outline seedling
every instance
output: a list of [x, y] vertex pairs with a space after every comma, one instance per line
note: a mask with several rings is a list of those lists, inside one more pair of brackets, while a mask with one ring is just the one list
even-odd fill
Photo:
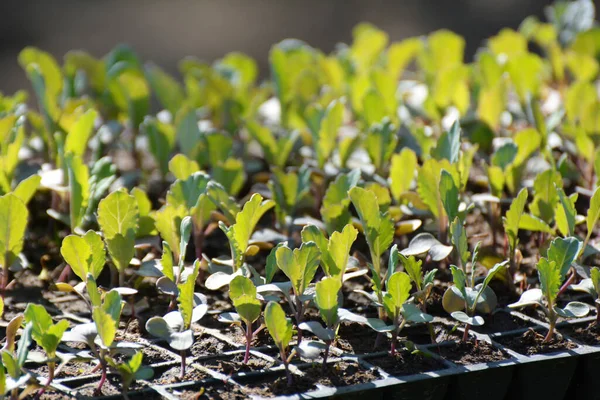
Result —
[[488, 285], [497, 274], [503, 272], [509, 260], [497, 264], [489, 270], [482, 283], [475, 284], [475, 268], [478, 258], [480, 242], [476, 245], [472, 255], [470, 279], [467, 273], [467, 261], [470, 255], [467, 248], [466, 234], [460, 221], [457, 217], [451, 227], [453, 241], [457, 250], [462, 267], [451, 265], [453, 285], [448, 288], [444, 294], [442, 303], [445, 311], [451, 314], [452, 318], [466, 324], [462, 340], [467, 341], [470, 326], [480, 326], [484, 324], [483, 317], [474, 314], [478, 313], [491, 314], [496, 307], [497, 298], [494, 292]]
[[64, 333], [69, 327], [68, 321], [62, 320], [54, 324], [51, 317], [43, 306], [29, 303], [24, 313], [24, 324], [31, 324], [31, 335], [33, 339], [46, 352], [48, 369], [48, 379], [44, 387], [37, 393], [37, 398], [40, 398], [51, 384], [54, 378], [57, 358], [56, 351]]
[[[396, 344], [398, 335], [407, 322], [422, 323], [428, 323], [434, 320], [432, 316], [421, 311], [416, 305], [406, 302], [410, 296], [411, 282], [409, 275], [403, 272], [395, 272], [389, 278], [386, 283], [386, 292], [384, 296], [383, 303], [388, 317], [392, 319], [393, 324], [391, 345], [390, 352], [392, 356], [396, 354]], [[402, 316], [402, 321], [399, 320]]]
[[108, 357], [107, 360], [112, 367], [121, 374], [122, 386], [122, 394], [125, 399], [129, 399], [128, 392], [131, 384], [136, 380], [143, 380], [150, 379], [153, 374], [153, 370], [150, 368], [142, 365], [143, 353], [138, 351], [128, 360], [124, 362], [117, 362], [115, 359]]
[[99, 203], [98, 210], [98, 222], [102, 231], [107, 248], [113, 264], [116, 268], [118, 273], [118, 286], [122, 287], [125, 286], [125, 271], [135, 254], [135, 241], [139, 224], [139, 214], [136, 198], [124, 191], [117, 191], [110, 194]]
[[289, 363], [294, 354], [292, 352], [288, 357], [287, 350], [293, 334], [291, 321], [287, 318], [285, 313], [279, 304], [273, 301], [270, 301], [265, 308], [265, 322], [268, 330], [279, 350], [281, 359], [285, 367], [288, 384], [289, 385], [293, 384], [292, 376], [289, 370]]
[[[299, 323], [298, 328], [309, 331], [315, 335], [325, 343], [325, 353], [323, 359], [323, 370], [325, 370], [330, 347], [336, 338], [340, 322], [338, 315], [338, 311], [340, 302], [339, 294], [341, 287], [341, 281], [332, 276], [324, 279], [316, 284], [315, 302], [319, 310], [322, 319], [325, 324], [325, 329], [318, 321], [311, 321]], [[301, 346], [311, 345], [311, 341], [307, 343], [302, 343]]]
[[256, 331], [253, 330], [253, 323], [260, 317], [261, 311], [261, 304], [257, 297], [257, 291], [253, 282], [249, 279], [243, 276], [236, 276], [231, 282], [229, 286], [229, 296], [236, 309], [237, 313], [224, 313], [219, 317], [219, 321], [228, 323], [241, 324], [242, 320], [245, 325], [245, 331], [246, 347], [244, 359], [244, 364], [248, 364], [251, 344]]
[[191, 328], [191, 324], [198, 321], [205, 315], [208, 310], [205, 297], [199, 293], [194, 293], [195, 283], [198, 275], [200, 264], [198, 259], [194, 264], [193, 271], [187, 276], [186, 280], [177, 285], [178, 291], [178, 301], [179, 309], [175, 311], [170, 312], [163, 317], [152, 317], [146, 323], [146, 329], [151, 335], [167, 341], [170, 347], [180, 352], [181, 358], [181, 366], [180, 379], [185, 378], [186, 362], [186, 350], [190, 348], [193, 344], [194, 340], [193, 332]]
[[582, 243], [573, 238], [557, 238], [552, 243], [548, 251], [548, 257], [542, 257], [536, 266], [541, 288], [536, 288], [525, 291], [517, 302], [509, 305], [510, 308], [520, 308], [532, 305], [540, 308], [548, 318], [549, 326], [548, 332], [544, 339], [545, 344], [553, 339], [556, 324], [558, 317], [567, 318], [578, 318], [585, 317], [589, 312], [589, 308], [586, 304], [575, 301], [570, 302], [563, 308], [557, 307], [557, 300], [562, 284], [571, 265], [581, 250]]
[[[32, 338], [31, 338], [33, 327], [31, 322], [26, 324], [23, 329], [18, 343], [15, 349], [16, 337], [17, 332], [23, 321], [23, 315], [18, 315], [9, 322], [6, 331], [6, 343], [0, 351], [1, 355], [0, 372], [0, 393], [11, 400], [17, 400], [25, 397], [31, 394], [37, 389], [38, 385], [30, 381], [32, 376], [24, 370], [24, 366], [28, 356]], [[19, 388], [23, 388], [20, 394]]]
[[[363, 231], [369, 247], [371, 258], [371, 264], [369, 264], [372, 274], [372, 284], [379, 303], [383, 304], [383, 292], [381, 262], [381, 256], [392, 243], [394, 234], [394, 227], [390, 218], [379, 210], [378, 205], [377, 198], [374, 192], [357, 187], [355, 187], [349, 190], [349, 195], [361, 221]], [[384, 309], [379, 307], [379, 316], [382, 320], [384, 316]]]

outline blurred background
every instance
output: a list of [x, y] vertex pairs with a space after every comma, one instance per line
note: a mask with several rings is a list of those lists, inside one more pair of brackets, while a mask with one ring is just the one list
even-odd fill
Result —
[[231, 51], [243, 51], [258, 60], [263, 76], [268, 73], [268, 53], [271, 45], [285, 38], [295, 37], [325, 51], [331, 51], [338, 42], [351, 42], [351, 28], [360, 21], [371, 22], [389, 33], [391, 41], [400, 40], [406, 37], [425, 34], [440, 28], [448, 28], [467, 38], [467, 57], [471, 57], [484, 39], [496, 33], [503, 27], [517, 27], [528, 14], [543, 17], [543, 9], [552, 1], [538, 0], [253, 0], [22, 0], [17, 2], [9, 0], [0, 0], [0, 92], [11, 93], [20, 88], [30, 88], [25, 76], [17, 62], [17, 55], [24, 46], [32, 45], [52, 53], [60, 60], [69, 49], [84, 49], [96, 56], [102, 56], [118, 43], [129, 43], [145, 61], [150, 60], [176, 75], [178, 61], [189, 54], [210, 62]]

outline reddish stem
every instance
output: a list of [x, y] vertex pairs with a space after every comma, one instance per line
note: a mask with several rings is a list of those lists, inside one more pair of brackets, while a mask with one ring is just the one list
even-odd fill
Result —
[[185, 376], [186, 364], [186, 354], [185, 350], [183, 350], [180, 352], [181, 360], [181, 365], [180, 380], [183, 380]]
[[99, 382], [98, 386], [95, 391], [95, 395], [98, 396], [99, 396], [103, 393], [101, 391], [104, 384], [106, 380], [107, 376], [107, 371], [106, 367], [102, 361], [102, 373], [101, 378]]
[[467, 324], [464, 331], [462, 339], [462, 342], [466, 342], [468, 339], [468, 335], [470, 327], [470, 326], [471, 325]]
[[574, 282], [576, 273], [573, 271], [568, 279], [561, 287], [556, 297], [558, 298], [561, 295], [565, 292], [568, 287], [569, 286]]

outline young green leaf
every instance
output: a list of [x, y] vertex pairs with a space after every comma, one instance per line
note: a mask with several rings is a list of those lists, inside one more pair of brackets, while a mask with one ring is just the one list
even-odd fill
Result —
[[583, 247], [583, 243], [574, 237], [567, 238], [555, 238], [551, 243], [547, 253], [547, 258], [549, 262], [555, 262], [557, 267], [560, 271], [561, 281], [564, 279], [572, 264], [578, 257]]
[[540, 282], [541, 289], [549, 304], [552, 306], [559, 292], [561, 283], [561, 272], [560, 268], [555, 261], [550, 261], [545, 258], [541, 258], [537, 265], [538, 275]]
[[590, 200], [590, 205], [587, 213], [586, 220], [587, 231], [586, 240], [586, 244], [592, 234], [594, 229], [597, 222], [600, 217], [600, 187], [595, 190], [595, 191]]
[[183, 322], [183, 330], [189, 329], [193, 321], [194, 301], [194, 291], [196, 280], [198, 276], [200, 265], [200, 261], [196, 260], [194, 264], [192, 272], [187, 276], [186, 281], [178, 284], [179, 296], [178, 295], [179, 309]]
[[265, 322], [269, 333], [280, 350], [288, 347], [292, 337], [292, 325], [291, 320], [287, 318], [285, 313], [280, 305], [274, 301], [270, 301], [265, 308]]
[[396, 203], [400, 203], [401, 197], [403, 193], [409, 190], [418, 166], [417, 156], [414, 151], [407, 147], [404, 147], [400, 153], [392, 155], [391, 160], [390, 173], [389, 177], [390, 185], [390, 190]]
[[72, 154], [79, 157], [83, 157], [84, 156], [88, 141], [92, 133], [94, 127], [94, 123], [98, 115], [97, 111], [93, 109], [89, 109], [84, 113], [74, 122], [70, 128], [65, 141], [64, 150], [65, 154]]
[[123, 191], [115, 191], [102, 200], [98, 207], [98, 222], [103, 233], [112, 261], [122, 275], [129, 264], [134, 255], [134, 245], [139, 222], [139, 216], [136, 198]]
[[328, 187], [323, 198], [323, 202], [320, 211], [321, 215], [329, 233], [336, 231], [341, 231], [351, 220], [351, 215], [348, 209], [350, 203], [350, 199], [348, 195], [349, 190], [356, 186], [360, 178], [361, 174], [360, 169], [356, 169], [346, 174], [340, 174]]
[[21, 181], [15, 188], [12, 193], [20, 199], [26, 206], [35, 194], [40, 185], [41, 181], [41, 175], [33, 175]]
[[334, 327], [338, 321], [338, 317], [337, 313], [339, 305], [338, 300], [338, 293], [341, 288], [341, 280], [333, 277], [328, 277], [317, 283], [316, 288], [315, 303], [319, 309], [321, 316], [328, 327]]
[[61, 320], [55, 324], [52, 321], [51, 317], [42, 305], [33, 304], [29, 303], [24, 313], [25, 321], [26, 324], [31, 323], [32, 327], [31, 335], [38, 345], [43, 348], [50, 359], [55, 357], [56, 350], [61, 341], [64, 332], [68, 329], [69, 325], [68, 320]]
[[10, 193], [0, 197], [0, 261], [4, 269], [4, 274], [8, 274], [8, 269], [17, 258], [23, 248], [26, 227], [29, 213], [27, 208], [20, 199]]
[[[353, 187], [348, 193], [362, 223], [365, 236], [371, 253], [372, 261], [375, 265], [379, 265], [379, 259], [392, 243], [394, 235], [394, 226], [390, 219], [379, 211], [377, 198], [374, 192], [357, 187]], [[379, 272], [379, 268], [375, 269]]]
[[[410, 296], [410, 291], [412, 286], [411, 281], [409, 275], [403, 272], [394, 272], [390, 277], [387, 282], [386, 287], [387, 292], [386, 297], [390, 295], [392, 300], [391, 304], [397, 309], [400, 309], [404, 303]], [[397, 313], [392, 310], [387, 312], [391, 315], [396, 315]]]
[[303, 294], [307, 287], [314, 277], [315, 273], [320, 262], [320, 252], [317, 245], [313, 242], [302, 243], [300, 248], [292, 250], [285, 245], [278, 248], [276, 252], [276, 257], [277, 265], [291, 281], [295, 295], [299, 296]]
[[73, 155], [66, 156], [66, 162], [68, 171], [70, 198], [70, 213], [71, 231], [74, 232], [75, 228], [79, 227], [83, 221], [88, 203], [90, 191], [90, 186], [89, 181], [90, 179], [88, 167], [85, 165], [80, 157]]
[[349, 259], [349, 255], [351, 247], [358, 235], [358, 231], [351, 225], [346, 225], [341, 232], [336, 231], [332, 233], [327, 246], [327, 251], [332, 262], [326, 267], [328, 269], [324, 272], [329, 276], [338, 277], [340, 281], [346, 269]]
[[407, 257], [402, 254], [398, 252], [400, 262], [401, 262], [406, 272], [412, 281], [414, 282], [417, 289], [419, 291], [423, 289], [423, 285], [422, 260], [418, 260], [413, 256], [409, 256]]
[[444, 169], [442, 169], [441, 173], [439, 190], [440, 192], [440, 198], [445, 211], [450, 221], [454, 221], [458, 214], [459, 205], [460, 205], [459, 191], [456, 185], [452, 176], [449, 172]]
[[241, 268], [244, 262], [246, 251], [248, 247], [248, 243], [256, 225], [262, 216], [270, 209], [274, 206], [274, 202], [270, 200], [263, 201], [261, 194], [255, 193], [246, 203], [241, 211], [235, 217], [235, 224], [229, 227], [224, 226], [221, 222], [220, 226], [229, 239], [232, 253], [232, 258], [234, 261], [234, 272]]
[[451, 164], [458, 163], [460, 151], [460, 136], [461, 130], [458, 119], [452, 125], [448, 132], [444, 132], [438, 141], [436, 147], [432, 149], [431, 153], [432, 157], [438, 160], [447, 159]]
[[518, 241], [518, 237], [519, 223], [522, 215], [524, 211], [525, 204], [527, 200], [527, 189], [523, 188], [519, 193], [512, 203], [504, 218], [503, 217], [504, 228], [507, 235], [508, 236], [511, 249], [516, 249]]
[[563, 189], [559, 187], [556, 187], [560, 201], [557, 203], [555, 212], [556, 214], [556, 223], [560, 232], [565, 236], [574, 236], [574, 231], [576, 220], [576, 210], [574, 204], [574, 199], [567, 197]]

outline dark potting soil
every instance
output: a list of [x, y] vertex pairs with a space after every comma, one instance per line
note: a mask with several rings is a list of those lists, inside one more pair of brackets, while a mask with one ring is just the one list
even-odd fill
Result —
[[431, 350], [437, 353], [442, 357], [456, 364], [465, 365], [469, 365], [481, 363], [487, 363], [505, 360], [510, 358], [510, 355], [494, 347], [488, 343], [483, 341], [470, 340], [465, 342], [457, 342], [447, 346], [441, 346]]
[[[385, 334], [379, 334], [373, 330], [371, 328], [354, 323], [351, 324], [343, 323], [340, 326], [338, 333], [339, 338], [335, 346], [346, 352], [354, 354], [363, 354], [380, 351], [384, 351], [390, 348], [388, 336]], [[378, 335], [380, 336], [377, 342]]]
[[270, 376], [245, 382], [243, 390], [247, 395], [256, 395], [266, 397], [270, 397], [282, 395], [288, 395], [296, 393], [301, 393], [316, 389], [318, 385], [333, 387], [340, 387], [354, 385], [369, 382], [380, 378], [379, 373], [375, 370], [369, 370], [362, 367], [355, 363], [343, 361], [328, 364], [324, 371], [321, 364], [317, 364], [303, 371], [303, 376], [293, 375], [293, 384], [289, 386], [285, 374], [277, 377]]
[[[224, 352], [234, 350], [237, 348], [228, 343], [220, 340], [211, 335], [207, 334], [204, 334], [199, 337], [195, 338], [195, 342], [190, 349], [191, 354], [194, 356], [199, 357], [222, 354]], [[169, 345], [165, 343], [165, 347]]]
[[[108, 376], [102, 388], [100, 395], [104, 396], [119, 395], [123, 392], [120, 377], [116, 376]], [[98, 383], [97, 381], [95, 382], [83, 385], [77, 388], [76, 391], [79, 396], [94, 397], [98, 395], [95, 393]], [[147, 384], [139, 382], [135, 382], [130, 385], [129, 392], [143, 389]]]
[[366, 359], [369, 363], [379, 367], [392, 376], [403, 376], [427, 372], [445, 369], [446, 367], [443, 363], [421, 352], [412, 353], [406, 350], [402, 350], [397, 352], [394, 356], [390, 355]]
[[407, 340], [417, 344], [422, 344], [424, 345], [434, 343], [440, 343], [446, 341], [453, 341], [460, 338], [461, 334], [451, 327], [440, 323], [432, 323], [435, 341], [432, 341], [428, 325], [424, 324], [420, 324], [410, 327], [404, 328], [400, 333], [399, 337], [401, 341]]
[[[181, 367], [180, 363], [177, 364], [159, 369], [155, 369], [154, 376], [150, 382], [153, 384], [170, 384], [175, 383], [183, 381], [180, 379]], [[209, 378], [211, 377], [209, 375], [199, 370], [188, 365], [185, 371], [185, 376], [183, 380], [184, 382], [193, 381], [198, 381]]]
[[600, 325], [593, 321], [588, 324], [574, 325], [567, 326], [560, 328], [560, 332], [563, 333], [580, 342], [587, 345], [594, 346], [600, 345]]
[[486, 334], [500, 332], [505, 332], [535, 326], [529, 322], [505, 312], [497, 312], [497, 313], [484, 317], [485, 321], [485, 325], [474, 327], [476, 326], [470, 327], [473, 331]]
[[273, 363], [269, 361], [251, 354], [247, 364], [243, 364], [244, 354], [242, 353], [238, 353], [234, 355], [211, 359], [198, 360], [197, 363], [205, 367], [222, 373], [226, 375], [230, 375], [241, 372], [247, 372], [264, 370], [274, 365]]
[[561, 337], [556, 333], [554, 337], [550, 342], [546, 343], [543, 342], [546, 331], [535, 332], [532, 328], [521, 335], [517, 336], [501, 337], [494, 340], [509, 348], [521, 354], [526, 355], [546, 354], [549, 353], [565, 351], [576, 348], [576, 344]]

